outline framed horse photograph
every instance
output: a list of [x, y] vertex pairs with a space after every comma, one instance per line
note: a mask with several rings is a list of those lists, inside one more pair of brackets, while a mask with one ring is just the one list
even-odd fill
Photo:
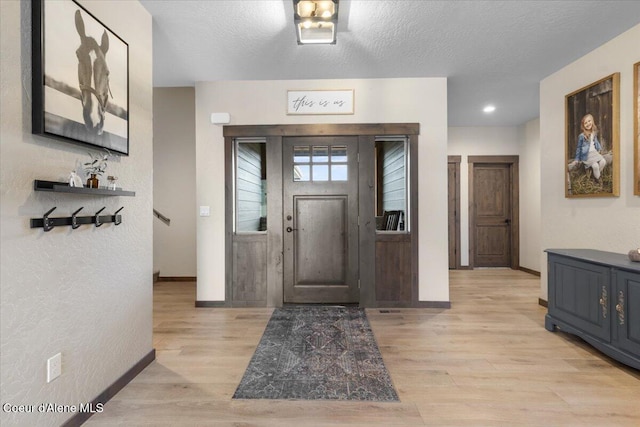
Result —
[[619, 87], [620, 73], [614, 73], [572, 93], [566, 95], [565, 122], [566, 127], [565, 160], [565, 194], [566, 198], [583, 197], [619, 197], [620, 158], [619, 153]]
[[89, 145], [125, 155], [129, 155], [129, 117], [128, 44], [79, 4], [72, 0], [32, 0], [32, 133], [39, 135], [69, 142]]

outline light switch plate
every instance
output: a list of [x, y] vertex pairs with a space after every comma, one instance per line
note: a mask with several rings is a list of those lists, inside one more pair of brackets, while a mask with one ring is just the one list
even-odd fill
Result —
[[47, 382], [49, 383], [59, 376], [61, 375], [62, 361], [62, 356], [60, 352], [47, 360]]
[[208, 206], [200, 206], [199, 211], [199, 215], [202, 217], [206, 217], [210, 216], [210, 207]]

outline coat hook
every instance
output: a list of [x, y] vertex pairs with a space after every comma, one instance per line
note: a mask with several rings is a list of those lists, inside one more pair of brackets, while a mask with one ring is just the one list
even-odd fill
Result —
[[96, 212], [94, 219], [94, 223], [96, 227], [99, 227], [103, 225], [104, 224], [100, 222], [99, 214], [107, 207], [103, 207], [103, 208]]
[[43, 215], [43, 228], [45, 232], [47, 232], [54, 228], [53, 221], [49, 218], [49, 214], [50, 214], [58, 207], [53, 207]]
[[71, 225], [72, 229], [76, 229], [80, 227], [80, 224], [77, 223], [77, 217], [76, 215], [84, 208], [82, 207], [81, 207], [72, 214], [71, 221], [72, 222]]
[[114, 213], [114, 223], [116, 226], [121, 224], [122, 220], [121, 217], [118, 216], [118, 214], [123, 208], [124, 210], [124, 206], [123, 206]]

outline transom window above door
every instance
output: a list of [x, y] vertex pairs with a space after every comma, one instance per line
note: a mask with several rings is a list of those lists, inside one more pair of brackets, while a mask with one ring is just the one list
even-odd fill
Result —
[[300, 182], [313, 182], [344, 181], [348, 181], [348, 159], [346, 146], [309, 146], [297, 146], [293, 147], [293, 181]]

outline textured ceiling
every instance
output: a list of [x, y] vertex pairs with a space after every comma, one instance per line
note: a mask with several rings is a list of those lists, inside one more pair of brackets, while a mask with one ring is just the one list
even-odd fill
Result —
[[[154, 86], [193, 86], [196, 81], [349, 78], [448, 77], [448, 114], [450, 126], [517, 126], [539, 116], [539, 81], [640, 22], [640, 1], [426, 1], [340, 0], [337, 45], [297, 46], [294, 26], [292, 0], [237, 0], [193, 1], [141, 0], [154, 20]], [[482, 107], [489, 103], [497, 107], [492, 115], [483, 114]], [[637, 52], [629, 52], [635, 57], [640, 56], [640, 39]]]

